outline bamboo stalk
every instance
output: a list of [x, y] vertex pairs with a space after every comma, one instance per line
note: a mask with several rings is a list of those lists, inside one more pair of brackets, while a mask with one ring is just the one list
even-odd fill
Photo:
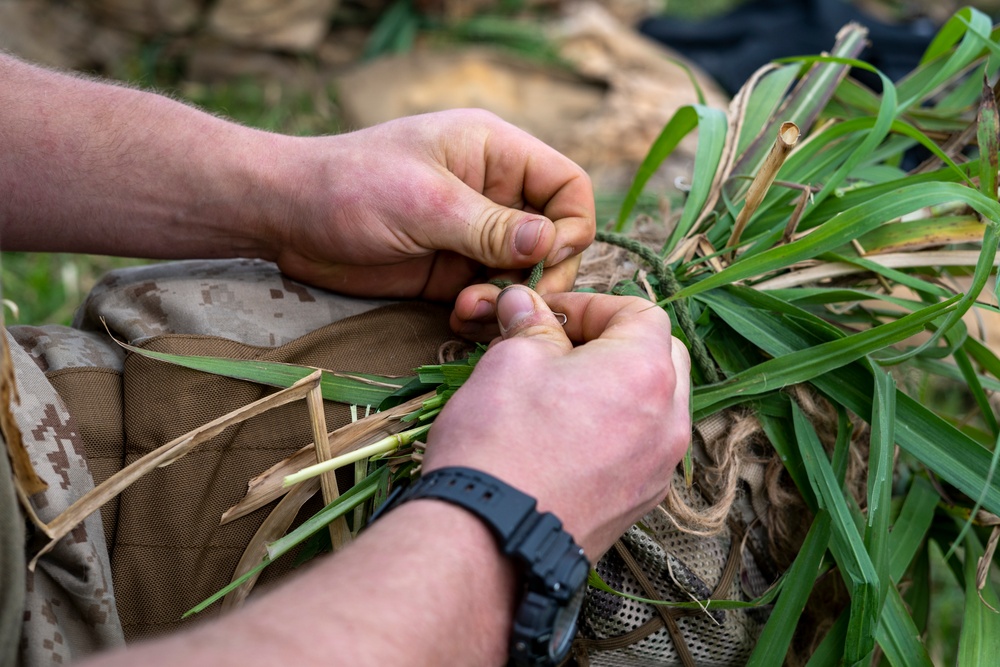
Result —
[[773, 145], [747, 192], [745, 205], [738, 215], [727, 245], [731, 248], [729, 257], [732, 257], [748, 222], [764, 199], [785, 160], [798, 141], [800, 133], [798, 126], [791, 122], [785, 122], [780, 127]]
[[80, 498], [49, 524], [51, 540], [29, 561], [29, 570], [33, 571], [39, 558], [50, 550], [88, 516], [153, 469], [169, 465], [231, 426], [272, 409], [304, 398], [315, 388], [319, 387], [322, 372], [318, 371], [297, 382], [290, 387], [242, 407], [218, 418], [171, 441], [144, 456], [115, 474]]
[[[318, 385], [306, 396], [306, 400], [314, 439], [316, 463], [322, 463], [332, 458], [330, 449], [321, 389]], [[328, 525], [332, 545], [335, 552], [350, 543], [351, 535], [344, 517], [340, 517]], [[335, 471], [331, 470], [320, 477], [321, 487], [325, 504], [329, 504], [338, 499], [340, 495]]]

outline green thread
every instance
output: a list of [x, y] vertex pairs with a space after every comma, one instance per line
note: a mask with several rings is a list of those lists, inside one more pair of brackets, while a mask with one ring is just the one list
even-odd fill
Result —
[[544, 260], [534, 266], [525, 284], [531, 289], [535, 290], [542, 277], [544, 269]]
[[[535, 290], [542, 277], [544, 269], [544, 260], [533, 266], [529, 276], [524, 284], [531, 289]], [[511, 280], [498, 278], [488, 281], [488, 284], [494, 285], [501, 289], [501, 290], [514, 284]]]
[[[637, 240], [613, 232], [597, 231], [596, 240], [623, 248], [643, 260], [652, 270], [653, 274], [658, 280], [665, 297], [671, 297], [681, 289], [674, 273], [668, 269], [657, 253]], [[695, 323], [685, 300], [679, 300], [673, 303], [678, 324], [689, 342], [691, 355], [709, 383], [717, 382], [720, 378], [714, 362], [709, 354], [704, 342], [696, 333]]]

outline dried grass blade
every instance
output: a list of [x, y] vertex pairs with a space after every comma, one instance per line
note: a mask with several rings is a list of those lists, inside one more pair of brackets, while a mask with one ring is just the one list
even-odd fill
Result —
[[319, 489], [320, 484], [316, 479], [309, 483], [301, 484], [290, 490], [275, 507], [260, 526], [247, 546], [233, 574], [232, 581], [236, 581], [253, 572], [240, 586], [226, 595], [221, 606], [223, 612], [239, 608], [248, 596], [260, 575], [260, 570], [254, 571], [267, 555], [267, 544], [280, 538], [288, 530], [301, 508]]
[[[306, 397], [315, 448], [315, 459], [317, 463], [321, 463], [332, 458], [330, 447], [321, 391], [318, 384]], [[333, 550], [337, 551], [351, 542], [351, 535], [344, 517], [340, 517], [330, 523], [329, 528]], [[320, 479], [324, 502], [328, 505], [340, 497], [335, 471], [331, 471], [322, 475]]]
[[[373, 414], [337, 429], [328, 435], [331, 457], [358, 449], [406, 429], [408, 425], [398, 420], [419, 408], [423, 402], [434, 396], [432, 392], [414, 398], [398, 406]], [[241, 501], [226, 511], [222, 516], [221, 523], [224, 524], [250, 513], [268, 504], [288, 491], [283, 485], [284, 478], [311, 465], [316, 461], [314, 444], [309, 444], [294, 454], [268, 469], [249, 482], [247, 493]]]
[[285, 389], [235, 410], [169, 442], [132, 463], [80, 498], [49, 524], [52, 540], [29, 562], [29, 569], [33, 570], [38, 558], [53, 548], [57, 542], [68, 534], [84, 519], [136, 481], [153, 469], [171, 463], [217, 435], [230, 426], [279, 406], [304, 398], [319, 383], [320, 373], [316, 372]]
[[989, 607], [992, 612], [996, 613], [1000, 613], [1000, 611], [989, 604], [985, 599], [982, 592], [987, 584], [994, 554], [1000, 537], [1000, 526], [994, 526], [990, 535], [985, 552], [982, 557], [978, 560], [976, 575], [976, 586], [979, 592], [979, 597], [982, 602]]
[[[818, 282], [827, 279], [871, 271], [869, 264], [891, 269], [898, 268], [918, 268], [934, 266], [976, 266], [981, 256], [980, 251], [964, 250], [943, 251], [912, 252], [906, 253], [889, 253], [881, 255], [867, 255], [864, 260], [856, 263], [825, 262], [801, 269], [754, 284], [754, 289], [765, 290], [780, 290]], [[1000, 258], [995, 258], [994, 266], [1000, 265]]]

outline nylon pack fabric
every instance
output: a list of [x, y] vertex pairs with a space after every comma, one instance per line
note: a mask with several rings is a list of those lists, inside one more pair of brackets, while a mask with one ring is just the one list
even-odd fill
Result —
[[[54, 484], [34, 501], [52, 508], [43, 518], [49, 520], [78, 497], [148, 451], [235, 408], [277, 390], [250, 383], [212, 376], [124, 353], [103, 328], [102, 319], [116, 337], [158, 351], [269, 360], [388, 375], [409, 375], [416, 366], [436, 361], [438, 347], [451, 337], [444, 305], [351, 300], [288, 280], [270, 263], [246, 260], [162, 263], [112, 272], [96, 287], [78, 315], [75, 327], [11, 327], [16, 368], [38, 380], [21, 384], [29, 406], [48, 396], [60, 411], [58, 432], [43, 428], [44, 416], [26, 416], [21, 429], [41, 439], [27, 442], [37, 469], [42, 468], [53, 450], [75, 454], [69, 465], [81, 478], [70, 484]], [[184, 459], [148, 475], [96, 514], [40, 562], [38, 571], [53, 570], [69, 577], [53, 586], [57, 595], [28, 586], [26, 608], [51, 631], [44, 638], [25, 623], [20, 664], [26, 667], [66, 663], [88, 654], [181, 627], [180, 615], [227, 583], [246, 544], [270, 510], [269, 506], [220, 528], [220, 514], [242, 497], [249, 479], [313, 440], [304, 402], [280, 408], [228, 429]], [[108, 636], [83, 641], [66, 630], [98, 624], [80, 611], [109, 604], [115, 612], [105, 625], [117, 629]], [[324, 408], [330, 430], [350, 422], [349, 406], [328, 403]], [[291, 556], [267, 570], [259, 585], [263, 587], [290, 569]], [[87, 582], [102, 580], [93, 572], [107, 572], [107, 587], [96, 592]], [[303, 518], [322, 505], [316, 499], [302, 510]], [[67, 556], [67, 550], [76, 551], [100, 543], [85, 554]], [[237, 339], [206, 335], [221, 330]]]

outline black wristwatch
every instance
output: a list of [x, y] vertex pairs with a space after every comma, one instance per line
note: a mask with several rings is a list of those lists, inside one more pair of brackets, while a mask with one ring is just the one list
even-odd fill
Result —
[[502, 552], [514, 559], [522, 573], [524, 591], [515, 615], [510, 645], [510, 665], [517, 667], [558, 665], [569, 653], [576, 630], [590, 566], [582, 548], [562, 528], [561, 522], [553, 514], [536, 512], [536, 500], [490, 475], [469, 468], [452, 467], [435, 470], [424, 475], [408, 486], [396, 488], [386, 501], [372, 517], [372, 521], [407, 500], [431, 498], [453, 503], [475, 514], [491, 529]]

